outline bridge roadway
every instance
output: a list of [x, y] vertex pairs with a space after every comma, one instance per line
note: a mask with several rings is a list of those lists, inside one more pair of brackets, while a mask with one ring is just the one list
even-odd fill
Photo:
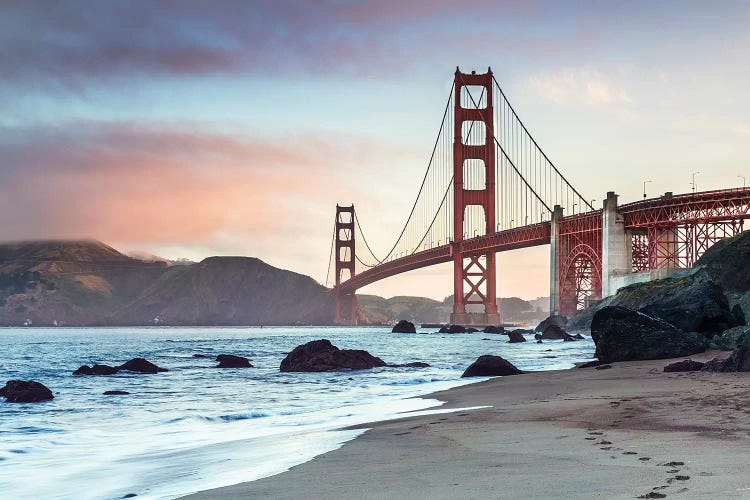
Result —
[[[618, 208], [618, 213], [624, 216], [626, 229], [648, 228], [657, 225], [699, 224], [741, 220], [750, 218], [750, 188], [738, 188], [676, 195], [667, 195], [623, 205]], [[476, 253], [500, 252], [549, 244], [551, 239], [551, 222], [544, 222], [506, 230], [424, 250], [386, 262], [364, 271], [341, 283], [337, 291], [343, 293], [352, 293], [361, 288], [380, 280], [413, 270], [449, 262], [453, 259], [453, 251], [459, 251], [465, 255]], [[565, 222], [589, 219], [602, 210], [563, 217]]]

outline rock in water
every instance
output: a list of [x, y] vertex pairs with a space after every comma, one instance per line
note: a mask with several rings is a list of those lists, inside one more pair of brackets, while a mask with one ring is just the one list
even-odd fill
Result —
[[484, 333], [497, 334], [503, 334], [506, 332], [505, 331], [504, 327], [498, 326], [488, 326], [484, 329]]
[[466, 333], [466, 328], [460, 325], [451, 325], [448, 329], [448, 333], [454, 334], [457, 333]]
[[129, 395], [130, 393], [126, 391], [118, 390], [108, 390], [103, 393], [103, 395]]
[[248, 368], [252, 366], [248, 359], [244, 357], [232, 355], [225, 354], [221, 354], [216, 357], [216, 361], [220, 362], [217, 368]]
[[704, 367], [704, 363], [688, 359], [683, 361], [672, 363], [664, 367], [663, 372], [681, 372], [700, 371]]
[[159, 367], [143, 358], [134, 358], [119, 366], [119, 370], [141, 373], [154, 374], [160, 372], [167, 372], [168, 369]]
[[323, 339], [306, 343], [297, 347], [282, 360], [279, 371], [286, 372], [317, 372], [347, 370], [358, 370], [386, 366], [385, 362], [363, 350], [342, 350], [334, 346], [329, 340]]
[[404, 320], [400, 320], [392, 329], [392, 333], [416, 333], [416, 329], [414, 324], [408, 321]]
[[562, 329], [566, 326], [568, 322], [568, 318], [562, 315], [552, 315], [539, 323], [535, 329], [536, 332], [543, 332], [550, 326], [556, 326]]
[[4, 387], [0, 389], [0, 396], [5, 397], [7, 402], [12, 403], [28, 403], [48, 401], [54, 399], [54, 396], [48, 388], [39, 382], [33, 381], [9, 380]]
[[542, 332], [542, 339], [547, 340], [565, 340], [571, 336], [563, 329], [559, 326], [555, 325], [550, 325]]
[[83, 365], [73, 372], [73, 375], [84, 375], [103, 376], [115, 374], [120, 370], [118, 368], [106, 365], [99, 364], [95, 364], [91, 367], [87, 366], [88, 365]]
[[470, 365], [462, 375], [462, 377], [493, 376], [502, 376], [515, 375], [524, 373], [509, 362], [499, 356], [487, 355], [482, 355], [475, 362]]
[[596, 346], [596, 356], [603, 364], [617, 361], [663, 359], [687, 356], [706, 351], [706, 339], [701, 335], [693, 332], [685, 333], [663, 320], [654, 318], [642, 313], [621, 307], [607, 306], [596, 313], [592, 322], [591, 334]]
[[388, 365], [389, 367], [396, 368], [426, 368], [432, 366], [427, 363], [421, 362], [409, 362], [411, 363], [401, 364], [394, 364]]
[[526, 340], [521, 331], [516, 330], [508, 332], [509, 342], [509, 343], [513, 343], [526, 342]]

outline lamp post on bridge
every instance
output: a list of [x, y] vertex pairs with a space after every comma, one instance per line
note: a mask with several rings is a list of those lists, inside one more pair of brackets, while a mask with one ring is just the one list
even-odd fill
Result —
[[692, 173], [692, 183], [691, 181], [692, 188], [692, 192], [695, 193], [696, 191], [695, 175], [700, 174], [700, 171], [697, 171]]
[[646, 199], [647, 197], [646, 188], [646, 184], [653, 182], [650, 180], [648, 180], [643, 182], [643, 199]]
[[743, 190], [746, 186], [746, 177], [741, 175], [738, 175], [738, 178], [741, 178], [743, 182]]

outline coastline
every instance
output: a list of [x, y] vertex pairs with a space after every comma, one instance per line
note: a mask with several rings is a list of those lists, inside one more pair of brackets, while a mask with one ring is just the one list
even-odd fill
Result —
[[[571, 369], [497, 378], [424, 396], [446, 402], [439, 410], [485, 406], [489, 408], [414, 416], [362, 425], [368, 431], [337, 449], [275, 476], [187, 495], [192, 500], [214, 498], [425, 498], [634, 498], [651, 493], [688, 498], [750, 498], [750, 478], [746, 473], [746, 460], [750, 447], [750, 409], [743, 406], [750, 396], [750, 373], [662, 373], [668, 360], [617, 363], [610, 369]], [[722, 353], [709, 352], [692, 358], [704, 361]]]

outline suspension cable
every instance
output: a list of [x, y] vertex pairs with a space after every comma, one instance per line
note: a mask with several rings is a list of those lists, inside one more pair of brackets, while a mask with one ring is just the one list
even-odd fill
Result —
[[334, 221], [334, 225], [331, 240], [331, 246], [329, 256], [328, 268], [325, 281], [324, 286], [328, 287], [329, 280], [334, 248], [336, 236], [336, 224]]
[[592, 210], [594, 210], [593, 206], [576, 190], [548, 157], [538, 144], [532, 135], [526, 127], [518, 115], [496, 79], [492, 74], [492, 78], [497, 88], [511, 112], [531, 141], [544, 158], [554, 170], [561, 178], [586, 205]]
[[451, 87], [448, 100], [446, 104], [442, 120], [430, 158], [427, 169], [423, 178], [419, 191], [405, 223], [394, 245], [383, 259], [379, 259], [373, 255], [378, 261], [378, 265], [390, 257], [406, 231], [409, 222], [415, 210], [421, 194], [423, 191], [437, 148], [445, 123], [445, 119], [449, 109], [451, 100], [453, 96], [453, 91], [455, 86], [455, 82]]
[[[493, 139], [495, 143], [503, 154], [506, 159], [513, 168], [523, 182], [527, 187], [535, 196], [545, 207], [548, 211], [553, 212], [529, 184], [520, 172], [514, 163], [509, 157], [500, 144], [496, 137], [493, 134]], [[478, 106], [466, 84], [462, 76], [461, 76], [468, 95], [474, 104], [476, 108], [485, 120], [484, 114]]]

